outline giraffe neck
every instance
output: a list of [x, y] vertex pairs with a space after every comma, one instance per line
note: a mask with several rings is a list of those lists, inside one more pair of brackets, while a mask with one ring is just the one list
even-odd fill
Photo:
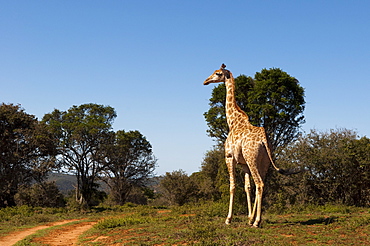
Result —
[[245, 112], [241, 110], [239, 106], [237, 105], [235, 97], [235, 86], [234, 79], [231, 73], [230, 74], [230, 78], [225, 81], [226, 89], [226, 114], [227, 122], [229, 126], [230, 129], [236, 126], [236, 118], [241, 118], [242, 116], [243, 120], [244, 125], [246, 122], [249, 123], [249, 121], [248, 117]]

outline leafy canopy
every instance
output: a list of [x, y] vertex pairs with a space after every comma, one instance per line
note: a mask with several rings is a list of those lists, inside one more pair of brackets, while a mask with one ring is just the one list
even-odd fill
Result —
[[40, 182], [45, 179], [47, 174], [53, 167], [53, 158], [56, 153], [56, 143], [51, 134], [46, 131], [45, 125], [37, 121], [35, 117], [26, 113], [20, 106], [9, 104], [1, 104], [0, 107], [0, 207], [15, 205], [14, 197], [20, 185], [28, 185], [34, 181]]
[[281, 154], [281, 158], [279, 158], [279, 164], [286, 166], [292, 165], [299, 166], [307, 171], [297, 175], [293, 175], [288, 178], [273, 174], [277, 177], [268, 179], [273, 182], [266, 187], [271, 187], [270, 195], [275, 204], [281, 198], [287, 203], [309, 203], [320, 204], [333, 203], [360, 206], [370, 206], [370, 139], [366, 137], [359, 138], [356, 132], [348, 129], [331, 129], [330, 131], [320, 132], [313, 130], [304, 136], [300, 136], [298, 140], [288, 145]]
[[81, 205], [89, 205], [92, 196], [92, 192], [96, 189], [96, 182], [99, 173], [103, 168], [99, 153], [101, 152], [103, 146], [111, 141], [113, 133], [111, 130], [113, 121], [116, 117], [116, 113], [112, 107], [89, 103], [78, 106], [73, 106], [67, 111], [60, 111], [56, 109], [51, 113], [45, 115], [43, 120], [48, 126], [51, 131], [59, 141], [59, 165], [67, 170], [76, 174], [77, 178], [76, 199]]
[[147, 139], [138, 131], [130, 131], [126, 132], [123, 130], [115, 132], [115, 139], [113, 143], [105, 145], [103, 153], [106, 164], [103, 170], [104, 176], [108, 178], [104, 179], [111, 189], [111, 193], [112, 199], [116, 204], [123, 205], [131, 191], [135, 187], [145, 187], [149, 179], [153, 174], [157, 161], [153, 154], [151, 145]]

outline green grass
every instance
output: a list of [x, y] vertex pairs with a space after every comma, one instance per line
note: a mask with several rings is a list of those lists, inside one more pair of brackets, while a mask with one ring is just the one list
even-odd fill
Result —
[[[190, 245], [366, 245], [370, 243], [370, 216], [369, 209], [338, 206], [313, 206], [294, 208], [281, 214], [274, 213], [270, 211], [264, 212], [264, 218], [261, 228], [252, 228], [247, 225], [248, 219], [244, 214], [235, 215], [232, 225], [224, 225], [225, 214], [228, 208], [225, 204], [210, 203], [202, 205], [177, 207], [171, 208], [171, 212], [159, 213], [157, 209], [147, 208], [143, 214], [143, 207], [133, 208], [130, 214], [105, 219], [100, 221], [89, 234], [90, 239], [84, 238], [84, 245], [106, 245], [118, 243], [125, 245], [169, 245], [186, 243]], [[106, 237], [103, 241], [96, 240], [100, 236]]]
[[[74, 211], [72, 212], [64, 208], [44, 208], [36, 207], [20, 206], [18, 207], [9, 207], [0, 209], [0, 235], [5, 235], [13, 231], [27, 228], [60, 220], [72, 219], [97, 216], [99, 217], [103, 215], [97, 209], [93, 209], [87, 212], [78, 212]], [[103, 211], [107, 211], [108, 209], [103, 209]], [[113, 210], [115, 208], [112, 208], [109, 210]]]
[[[158, 208], [146, 206], [137, 206], [130, 204], [125, 206], [109, 207], [99, 207], [82, 214], [68, 214], [69, 218], [81, 218], [100, 219], [96, 225], [80, 237], [80, 245], [100, 246], [116, 244], [129, 245], [180, 245], [184, 244], [191, 245], [252, 245], [370, 245], [370, 209], [332, 205], [322, 206], [313, 206], [293, 207], [283, 211], [268, 210], [263, 212], [263, 220], [260, 228], [251, 228], [248, 224], [248, 218], [243, 212], [236, 212], [231, 225], [225, 225], [224, 222], [227, 211], [227, 204], [217, 203], [203, 203], [205, 204], [185, 205], [180, 207]], [[19, 214], [28, 218], [29, 224], [22, 222], [22, 226], [33, 225], [32, 218], [39, 223], [43, 220], [55, 220], [67, 216], [61, 212], [51, 212], [35, 213], [26, 208], [21, 208], [18, 214], [15, 212], [0, 224], [0, 230], [7, 223], [13, 223], [12, 220], [19, 220]], [[33, 237], [29, 237], [22, 245], [38, 245], [31, 242]]]

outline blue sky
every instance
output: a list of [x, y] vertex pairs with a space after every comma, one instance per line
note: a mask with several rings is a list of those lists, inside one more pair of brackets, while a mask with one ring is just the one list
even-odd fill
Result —
[[114, 129], [139, 130], [151, 143], [158, 162], [157, 174], [183, 169], [189, 174], [199, 170], [205, 152], [212, 148], [213, 142], [206, 134], [207, 125], [202, 114], [209, 109], [208, 103], [213, 86], [203, 86], [203, 81], [224, 62], [236, 77], [241, 74], [252, 76], [264, 68], [277, 67], [297, 78], [305, 89], [306, 97], [305, 123], [301, 129], [307, 132], [311, 129], [323, 130], [339, 128], [355, 129], [361, 136], [370, 136], [370, 95], [370, 32], [369, 1], [203, 1], [196, 0], [182, 1], [73, 1], [69, 0], [57, 1], [0, 1], [0, 102], [20, 104], [27, 113], [36, 115], [39, 119], [55, 109], [66, 110], [72, 106], [87, 103], [110, 105], [116, 109], [118, 116], [114, 123]]

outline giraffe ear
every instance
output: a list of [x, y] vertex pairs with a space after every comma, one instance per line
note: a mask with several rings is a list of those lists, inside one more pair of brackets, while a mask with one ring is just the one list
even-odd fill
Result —
[[226, 67], [227, 66], [223, 63], [220, 68], [224, 73], [227, 79], [230, 79], [230, 71], [225, 69]]
[[227, 79], [230, 79], [230, 71], [225, 69], [224, 68], [224, 73]]

